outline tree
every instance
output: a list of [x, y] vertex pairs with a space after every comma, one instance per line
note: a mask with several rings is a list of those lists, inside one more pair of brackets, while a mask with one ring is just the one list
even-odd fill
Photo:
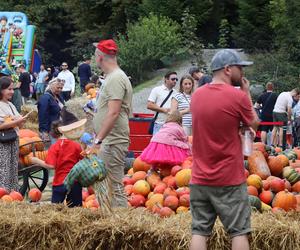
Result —
[[268, 50], [272, 49], [273, 31], [270, 26], [271, 17], [269, 7], [269, 0], [238, 0], [239, 11], [239, 22], [237, 26], [233, 28], [233, 35], [236, 45], [240, 47], [244, 48], [250, 52], [256, 50]]
[[191, 14], [189, 8], [186, 8], [184, 12], [183, 11], [182, 22], [182, 29], [181, 27], [182, 32], [181, 32], [183, 37], [182, 42], [183, 42], [183, 46], [187, 51], [188, 53], [194, 57], [197, 65], [201, 66], [204, 64], [202, 56], [203, 54], [203, 50], [204, 46], [200, 39], [196, 36], [197, 24], [197, 20], [195, 16], [196, 15]]
[[222, 19], [220, 24], [219, 33], [219, 37], [218, 46], [221, 48], [225, 48], [229, 47], [230, 33], [230, 27], [229, 23], [227, 19]]
[[161, 62], [162, 59], [167, 56], [171, 56], [175, 55], [181, 44], [180, 28], [178, 24], [170, 19], [162, 16], [158, 17], [154, 15], [150, 15], [149, 17], [145, 17], [135, 24], [129, 24], [125, 35], [120, 34], [117, 41], [119, 48], [119, 61], [121, 66], [128, 74], [132, 76], [135, 83], [142, 79], [143, 74], [145, 71], [149, 71], [155, 68], [158, 62]]

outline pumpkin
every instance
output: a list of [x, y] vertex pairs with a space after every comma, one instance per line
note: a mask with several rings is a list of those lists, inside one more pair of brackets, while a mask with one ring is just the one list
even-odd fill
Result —
[[287, 191], [282, 191], [276, 194], [272, 203], [273, 208], [274, 207], [278, 207], [284, 209], [285, 211], [294, 210], [296, 209], [297, 205], [297, 200], [294, 194], [291, 193]]
[[143, 195], [137, 194], [132, 195], [129, 199], [129, 202], [131, 206], [135, 207], [139, 207], [144, 206], [144, 205], [146, 201], [145, 197]]
[[273, 192], [264, 190], [264, 191], [261, 192], [259, 196], [259, 199], [266, 204], [271, 204], [272, 201], [274, 197], [274, 193]]
[[258, 191], [256, 187], [252, 186], [248, 186], [247, 189], [249, 195], [258, 196]]
[[34, 137], [38, 137], [38, 134], [29, 129], [20, 129], [19, 132], [19, 137], [22, 138], [26, 137], [30, 138]]
[[287, 179], [292, 185], [299, 181], [300, 179], [300, 175], [296, 170], [291, 167], [285, 167], [283, 170], [283, 177]]
[[298, 195], [295, 195], [297, 202], [296, 211], [298, 211], [299, 213], [300, 209], [300, 194], [296, 194]]
[[148, 164], [140, 159], [140, 157], [138, 157], [134, 160], [133, 165], [133, 171], [135, 172], [139, 171], [143, 171], [147, 172], [151, 167], [152, 166]]
[[146, 203], [145, 205], [147, 209], [152, 210], [153, 206], [156, 204], [160, 204], [162, 207], [164, 199], [163, 194], [153, 194], [150, 198]]
[[45, 149], [43, 141], [42, 142], [41, 138], [37, 137], [33, 137], [32, 136], [31, 141], [34, 142], [35, 149], [38, 151], [43, 151]]
[[300, 181], [296, 182], [292, 187], [292, 192], [296, 192], [299, 193], [300, 191]]
[[276, 177], [277, 178], [272, 179], [270, 182], [270, 187], [273, 192], [277, 193], [281, 191], [285, 190], [286, 187], [285, 182], [284, 180]]
[[23, 160], [24, 158], [24, 164], [27, 166], [32, 165], [31, 159], [31, 155], [28, 155], [24, 156]]
[[280, 176], [284, 167], [284, 166], [281, 159], [277, 156], [270, 156], [268, 159], [268, 164], [271, 174], [275, 176]]
[[176, 212], [177, 214], [184, 213], [189, 211], [189, 208], [184, 206], [179, 206], [176, 210]]
[[153, 172], [149, 175], [148, 175], [146, 179], [150, 186], [152, 190], [156, 187], [157, 184], [161, 182], [161, 178], [160, 177], [156, 172]]
[[265, 212], [266, 211], [271, 211], [272, 209], [272, 207], [267, 204], [266, 204], [263, 202], [261, 202], [261, 211]]
[[261, 177], [257, 175], [253, 174], [251, 175], [249, 175], [247, 179], [247, 185], [249, 186], [253, 186], [258, 190], [260, 190], [261, 189], [263, 185]]
[[177, 173], [175, 176], [176, 183], [178, 187], [188, 186], [191, 178], [191, 169], [186, 168], [188, 169], [183, 169], [178, 172]]
[[41, 191], [37, 188], [32, 188], [34, 189], [30, 189], [29, 193], [28, 191], [28, 196], [32, 202], [36, 202], [40, 200], [42, 196], [42, 195]]
[[140, 194], [144, 196], [147, 196], [150, 191], [150, 185], [144, 180], [139, 180], [133, 185], [133, 189], [132, 190], [134, 194]]
[[298, 168], [300, 168], [300, 160], [290, 160], [289, 162], [289, 166], [290, 166], [295, 169]]
[[249, 156], [248, 157], [249, 170], [250, 174], [255, 174], [259, 176], [264, 180], [265, 179], [271, 175], [270, 170], [267, 163], [265, 158], [262, 152], [258, 151], [253, 151], [253, 153]]
[[256, 208], [257, 210], [261, 210], [261, 204], [262, 206], [260, 199], [258, 197], [251, 195], [249, 195], [248, 198], [251, 208], [252, 207]]
[[175, 213], [173, 210], [168, 207], [162, 207], [160, 210], [159, 215], [160, 213], [160, 217], [164, 218], [165, 217], [169, 217]]
[[176, 211], [177, 208], [179, 204], [179, 201], [177, 197], [175, 196], [167, 196], [164, 201], [163, 206], [168, 207], [175, 211]]
[[264, 143], [260, 142], [256, 142], [254, 143], [253, 144], [253, 150], [256, 151], [260, 151], [263, 155], [266, 158], [264, 159], [268, 159], [269, 154], [268, 153], [266, 149], [266, 145]]
[[297, 155], [297, 159], [300, 160], [300, 148], [294, 148], [293, 150], [296, 154]]
[[48, 153], [48, 151], [36, 151], [35, 153], [35, 157], [36, 157], [44, 161], [45, 161]]
[[287, 156], [283, 154], [281, 154], [276, 157], [280, 158], [280, 160], [281, 160], [284, 167], [288, 166], [289, 164], [289, 160]]
[[292, 150], [286, 150], [282, 153], [290, 160], [296, 160], [298, 157], [296, 152]]
[[[29, 141], [28, 140], [24, 138], [20, 138], [19, 141], [19, 154], [23, 156], [27, 155], [31, 152], [32, 148], [32, 145], [27, 143], [29, 143]], [[29, 145], [26, 145], [27, 144]]]
[[85, 87], [85, 91], [87, 92], [90, 90], [88, 89], [95, 88], [95, 84], [93, 83], [88, 83]]
[[139, 180], [145, 180], [147, 173], [144, 171], [138, 171], [133, 174], [132, 178], [135, 182]]

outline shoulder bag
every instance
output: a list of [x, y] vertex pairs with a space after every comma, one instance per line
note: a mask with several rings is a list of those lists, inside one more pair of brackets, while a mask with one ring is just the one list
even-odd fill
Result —
[[[14, 142], [18, 137], [18, 136], [14, 128], [9, 128], [7, 129], [1, 130], [0, 133], [0, 143], [5, 143]], [[12, 108], [9, 103], [9, 106], [13, 114], [14, 116], [15, 114]]]
[[[156, 113], [150, 124], [148, 132], [149, 134], [153, 134], [153, 132], [154, 124], [158, 116], [158, 114], [161, 112], [156, 112]], [[173, 92], [173, 89], [172, 89], [167, 96], [163, 101], [160, 106], [160, 108], [163, 107], [163, 106], [167, 101]]]

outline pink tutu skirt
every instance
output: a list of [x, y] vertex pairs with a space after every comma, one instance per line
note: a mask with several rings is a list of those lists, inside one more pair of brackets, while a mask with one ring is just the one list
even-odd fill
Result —
[[144, 149], [144, 150], [140, 156], [141, 160], [153, 165], [171, 165], [169, 166], [177, 165], [181, 164], [187, 157], [191, 155], [190, 150], [188, 149], [183, 149], [178, 147], [160, 143], [152, 142]]

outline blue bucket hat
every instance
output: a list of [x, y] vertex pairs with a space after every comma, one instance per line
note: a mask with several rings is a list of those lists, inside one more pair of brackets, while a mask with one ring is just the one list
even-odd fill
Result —
[[3, 68], [0, 72], [0, 74], [6, 76], [10, 76], [12, 73], [9, 69], [5, 67], [6, 68]]

